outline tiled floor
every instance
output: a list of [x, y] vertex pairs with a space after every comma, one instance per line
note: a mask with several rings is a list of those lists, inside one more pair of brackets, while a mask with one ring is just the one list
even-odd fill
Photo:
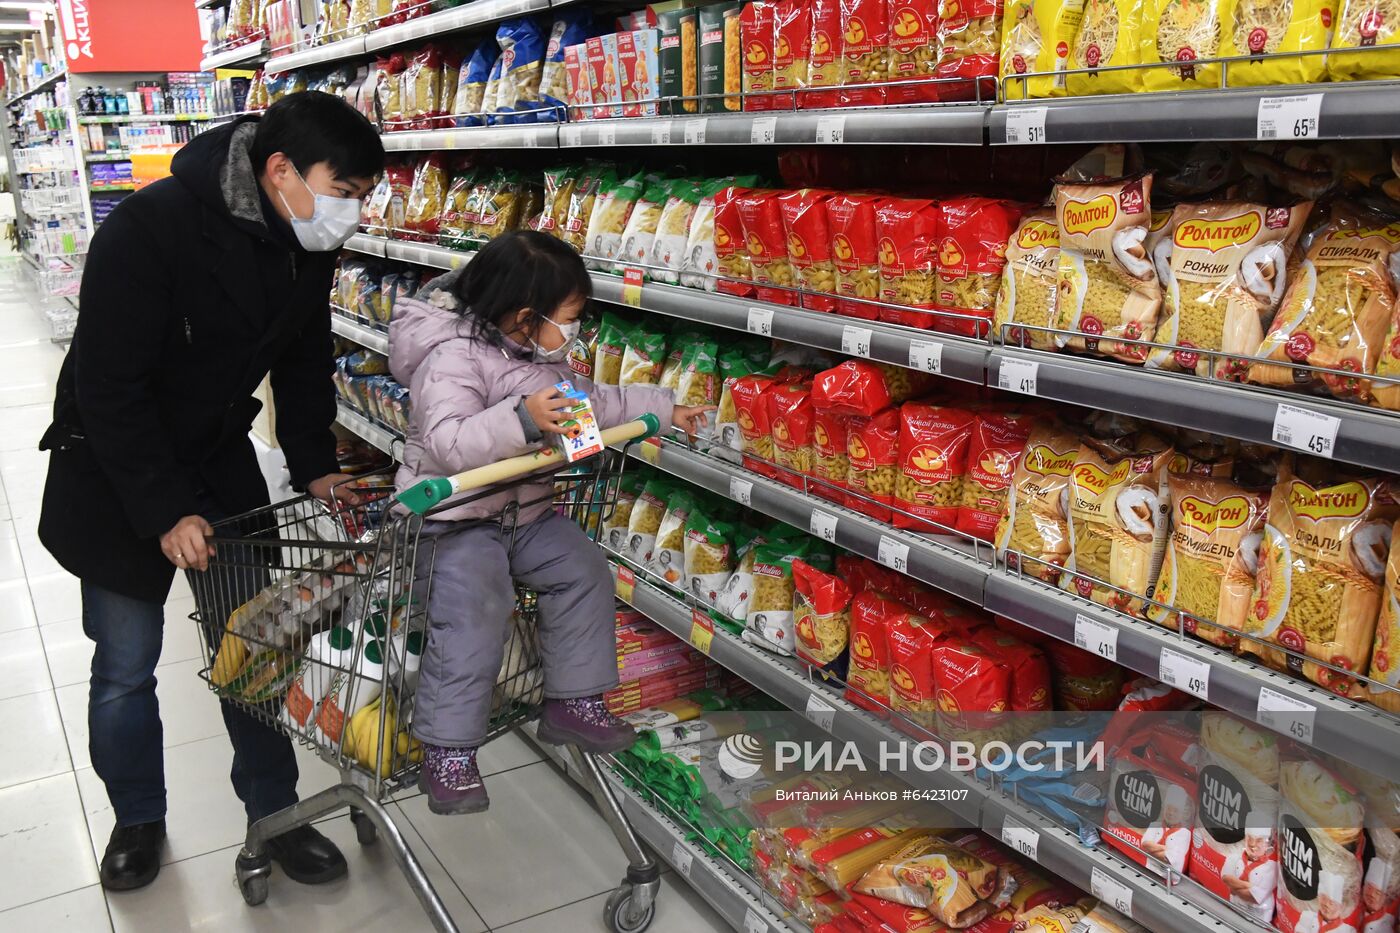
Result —
[[[197, 677], [199, 648], [194, 627], [185, 620], [192, 604], [182, 580], [168, 605], [164, 649], [156, 677], [165, 733], [169, 840], [160, 877], [143, 891], [106, 894], [98, 883], [97, 863], [114, 820], [102, 784], [91, 768], [87, 749], [86, 678], [92, 647], [82, 633], [78, 583], [57, 566], [38, 543], [35, 530], [47, 456], [34, 449], [45, 427], [62, 352], [48, 341], [48, 327], [12, 259], [0, 263], [0, 718], [5, 723], [0, 781], [0, 931], [186, 931], [426, 930], [430, 928], [385, 846], [359, 847], [347, 816], [332, 817], [321, 825], [351, 861], [349, 879], [317, 888], [296, 885], [275, 872], [269, 901], [257, 909], [245, 906], [233, 882], [233, 863], [246, 824], [227, 777], [231, 756], [216, 702]], [[494, 806], [480, 816], [447, 818], [430, 815], [421, 797], [393, 804], [392, 811], [463, 933], [602, 930], [602, 903], [625, 871], [625, 861], [605, 825], [580, 794], [522, 739], [508, 735], [482, 752]], [[686, 885], [667, 875], [652, 930], [671, 933], [725, 929], [724, 923]], [[300, 788], [308, 794], [335, 782], [330, 768], [306, 754]]]

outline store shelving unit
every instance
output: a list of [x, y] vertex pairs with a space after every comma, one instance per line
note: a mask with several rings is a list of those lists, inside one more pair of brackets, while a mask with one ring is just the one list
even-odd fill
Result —
[[13, 96], [6, 101], [6, 106], [13, 106], [20, 103], [28, 97], [55, 87], [58, 83], [66, 80], [68, 73], [66, 69], [60, 69], [51, 74], [27, 90]]
[[269, 47], [267, 40], [259, 40], [212, 53], [204, 57], [201, 62], [200, 70], [208, 72], [223, 68], [252, 67], [267, 60]]
[[214, 119], [214, 114], [118, 114], [116, 115], [95, 115], [78, 117], [77, 122], [82, 125], [95, 124], [112, 124], [150, 122], [204, 122]]
[[353, 36], [310, 48], [269, 57], [264, 66], [264, 71], [269, 74], [275, 74], [307, 67], [324, 65], [363, 57], [366, 53], [365, 36]]
[[404, 440], [400, 434], [346, 405], [343, 401], [339, 401], [336, 422], [398, 462], [403, 460]]
[[341, 313], [333, 313], [331, 317], [331, 328], [332, 332], [382, 354], [388, 354], [388, 335], [385, 330], [374, 327]]
[[374, 30], [365, 36], [365, 51], [370, 53], [429, 38], [476, 27], [514, 17], [531, 15], [565, 3], [546, 0], [475, 0], [473, 2], [398, 24]]

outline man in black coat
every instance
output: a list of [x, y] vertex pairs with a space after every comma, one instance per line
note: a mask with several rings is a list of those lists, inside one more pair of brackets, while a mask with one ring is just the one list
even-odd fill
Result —
[[[295, 486], [321, 498], [353, 498], [340, 483], [332, 424], [336, 410], [328, 296], [338, 249], [357, 227], [360, 203], [384, 165], [383, 148], [373, 125], [341, 99], [315, 92], [289, 95], [259, 118], [244, 118], [200, 135], [174, 156], [171, 176], [125, 199], [93, 237], [83, 277], [77, 330], [59, 376], [53, 423], [40, 443], [51, 455], [39, 527], [42, 544], [81, 582], [84, 630], [95, 643], [89, 699], [90, 752], [117, 818], [101, 867], [101, 880], [109, 890], [142, 887], [158, 874], [166, 808], [161, 728], [153, 673], [161, 651], [164, 605], [177, 568], [197, 575], [208, 567], [210, 522], [268, 505], [269, 495], [248, 434], [260, 403], [251, 396], [269, 372], [277, 411], [276, 430]], [[296, 802], [297, 768], [290, 740], [225, 701], [222, 712], [234, 750], [231, 780], [251, 822]], [[334, 844], [308, 826], [272, 839], [268, 852], [295, 880], [318, 884], [344, 875], [347, 865]]]

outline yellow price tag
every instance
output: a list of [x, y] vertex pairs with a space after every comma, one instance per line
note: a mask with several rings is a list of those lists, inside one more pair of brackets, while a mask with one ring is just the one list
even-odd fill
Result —
[[456, 138], [454, 133], [449, 132], [449, 133], [444, 134], [443, 149], [455, 149], [456, 147], [455, 142]]
[[622, 300], [625, 305], [638, 308], [641, 306], [642, 288], [644, 279], [643, 270], [639, 268], [631, 267], [625, 269], [624, 276], [624, 282], [622, 290]]
[[465, 264], [467, 257], [464, 255], [452, 255], [449, 259], [449, 266], [454, 270], [461, 268]]
[[704, 654], [709, 656], [714, 633], [714, 623], [702, 609], [693, 609], [692, 626], [689, 638], [690, 644]]
[[661, 449], [661, 439], [658, 437], [652, 437], [643, 441], [637, 445], [638, 452], [641, 459], [651, 465], [656, 466], [659, 464]]
[[618, 566], [615, 582], [615, 592], [618, 598], [630, 604], [634, 597], [635, 579], [635, 574], [630, 568], [623, 566]]

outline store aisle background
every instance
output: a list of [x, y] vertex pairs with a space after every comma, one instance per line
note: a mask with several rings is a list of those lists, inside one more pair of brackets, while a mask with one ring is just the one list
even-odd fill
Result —
[[[49, 327], [16, 259], [0, 260], [0, 645], [0, 866], [0, 930], [156, 932], [188, 930], [255, 931], [431, 929], [385, 846], [359, 847], [346, 814], [328, 818], [319, 827], [343, 849], [351, 865], [348, 879], [321, 887], [298, 886], [274, 870], [269, 901], [259, 909], [245, 906], [233, 880], [233, 863], [245, 829], [243, 811], [228, 782], [231, 753], [215, 698], [198, 675], [200, 650], [188, 586], [179, 578], [167, 606], [164, 648], [156, 676], [164, 729], [169, 839], [160, 876], [141, 891], [106, 894], [98, 883], [98, 864], [114, 819], [88, 755], [86, 713], [91, 642], [83, 635], [78, 581], [59, 568], [39, 543], [36, 531], [47, 457], [35, 447], [50, 418], [54, 382], [65, 351], [50, 342]], [[420, 795], [390, 807], [463, 933], [499, 930], [515, 933], [602, 930], [602, 903], [625, 872], [626, 862], [605, 824], [580, 793], [524, 740], [511, 734], [488, 745], [481, 756], [493, 805], [484, 815], [451, 818], [430, 815]], [[668, 875], [663, 880], [653, 931], [691, 933], [728, 928], [686, 884]], [[303, 797], [335, 782], [334, 770], [299, 747]]]

